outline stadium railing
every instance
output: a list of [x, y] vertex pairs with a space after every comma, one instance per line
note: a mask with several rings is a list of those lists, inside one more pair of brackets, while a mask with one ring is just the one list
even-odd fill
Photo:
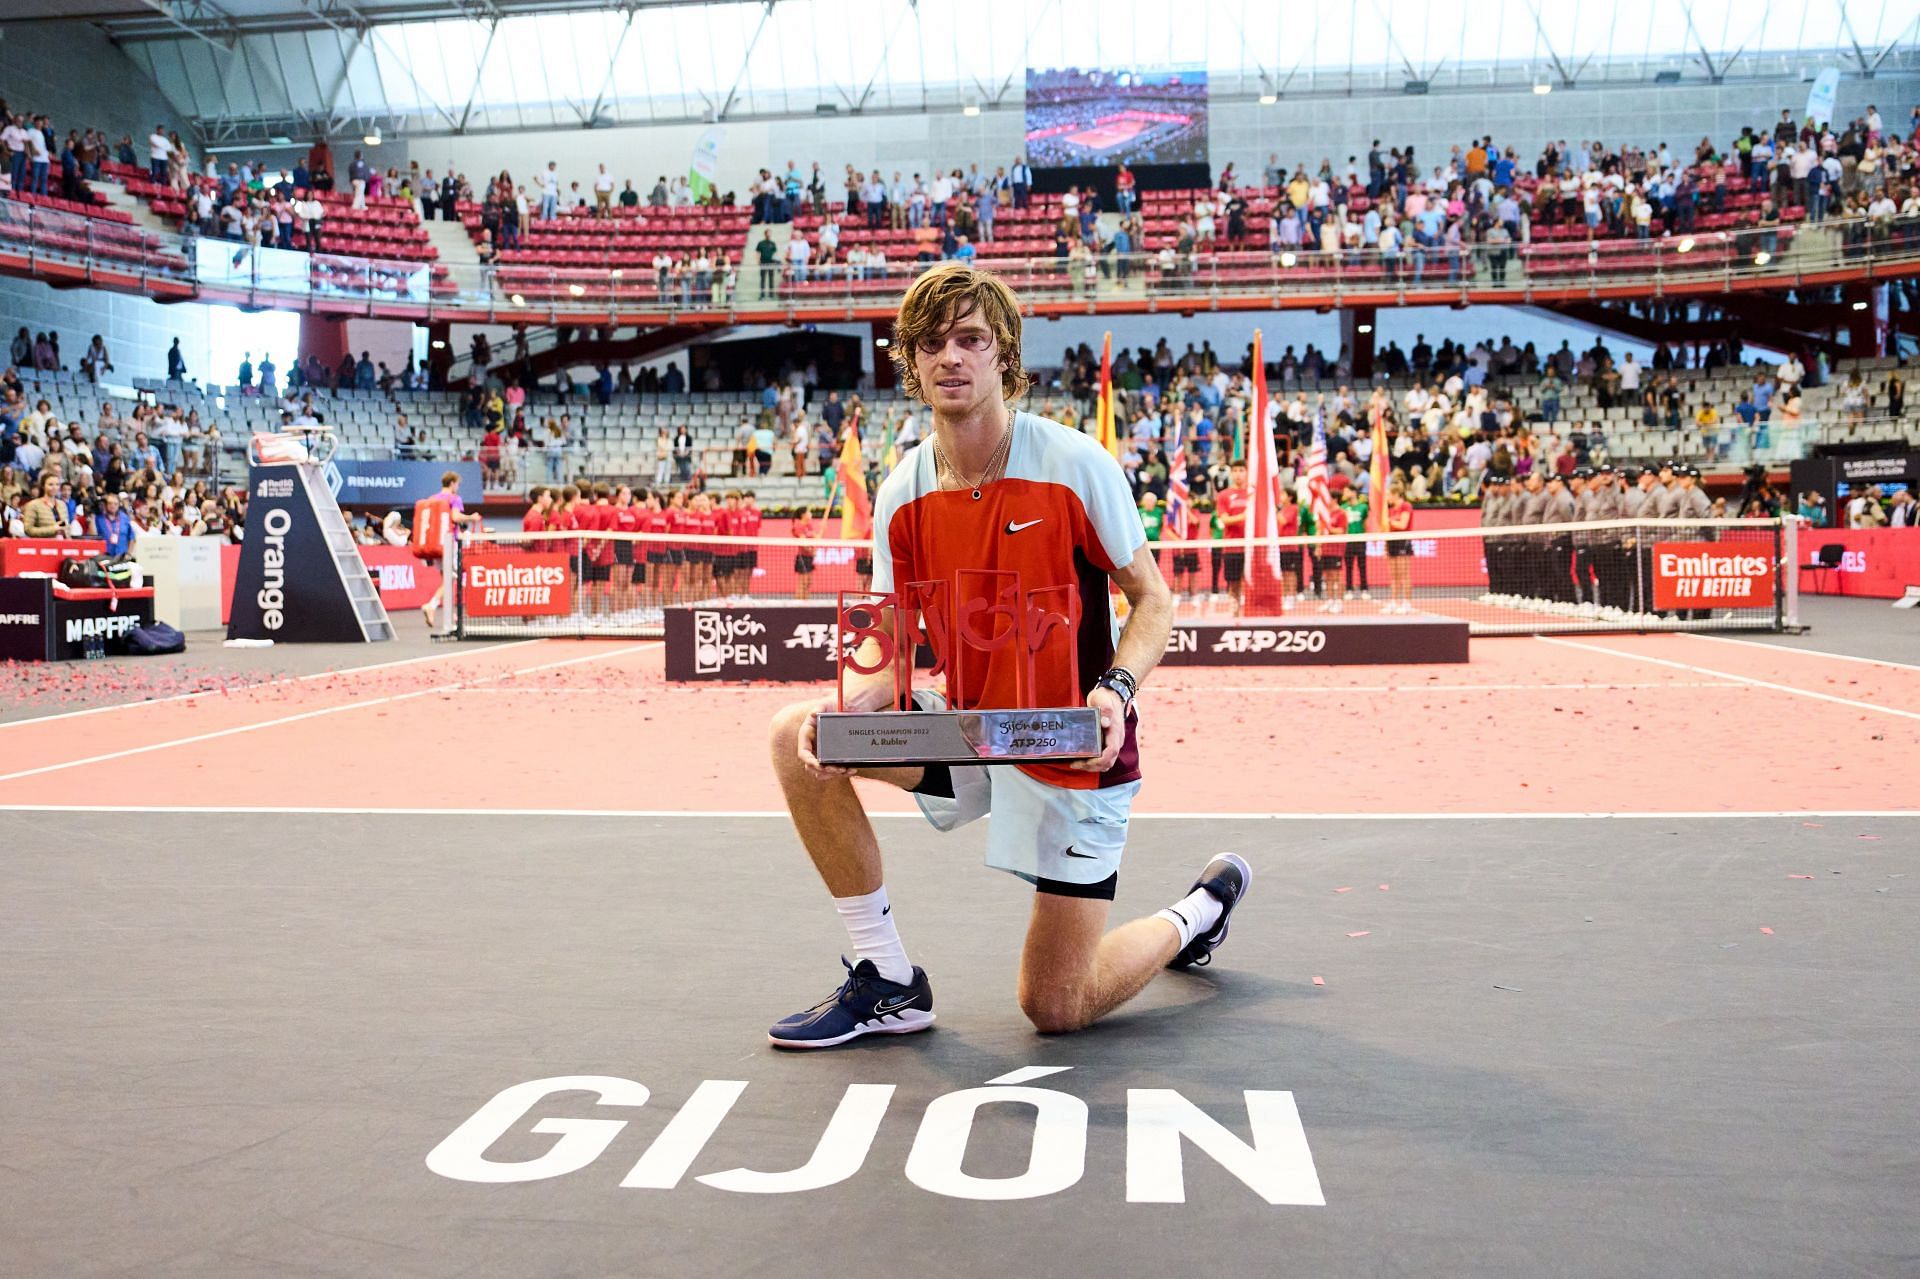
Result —
[[[1378, 302], [1523, 299], [1557, 295], [1628, 296], [1920, 274], [1920, 217], [1704, 233], [1644, 240], [1562, 241], [1497, 248], [1409, 247], [1395, 256], [1357, 251], [1330, 254], [1252, 246], [1178, 256], [1169, 267], [1158, 254], [1095, 256], [1091, 281], [1083, 263], [1054, 256], [995, 258], [992, 244], [979, 245], [977, 262], [1002, 274], [1031, 303], [1044, 306], [1105, 304], [1116, 310], [1220, 305], [1277, 306], [1347, 300]], [[188, 287], [204, 297], [263, 307], [340, 308], [419, 319], [443, 315], [500, 322], [637, 312], [720, 319], [743, 312], [884, 309], [929, 263], [897, 262], [851, 275], [843, 265], [799, 275], [778, 265], [763, 296], [758, 263], [741, 265], [733, 292], [670, 282], [664, 289], [653, 271], [429, 263], [261, 248], [219, 238], [185, 237], [11, 201], [0, 201], [0, 261], [17, 273], [80, 276], [104, 287]]]
[[[1426, 615], [1466, 621], [1474, 635], [1787, 629], [1798, 625], [1796, 523], [1793, 519], [1619, 521], [1319, 537], [1155, 542], [1147, 544], [1176, 596], [1176, 620], [1201, 621], [1239, 617], [1364, 620], [1373, 616]], [[831, 607], [839, 591], [864, 591], [870, 586], [870, 542], [786, 536], [747, 538], [625, 533], [488, 531], [461, 537], [455, 632], [462, 638], [659, 636], [666, 608]]]

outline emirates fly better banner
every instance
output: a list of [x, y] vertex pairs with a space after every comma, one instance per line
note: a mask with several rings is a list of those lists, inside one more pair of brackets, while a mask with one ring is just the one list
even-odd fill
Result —
[[474, 554], [462, 565], [463, 608], [470, 617], [565, 616], [571, 611], [573, 569], [570, 556], [563, 552], [551, 553], [502, 552]]
[[1730, 542], [1662, 542], [1653, 546], [1654, 608], [1661, 610], [1705, 608], [1765, 608], [1774, 604], [1774, 565], [1771, 557]]

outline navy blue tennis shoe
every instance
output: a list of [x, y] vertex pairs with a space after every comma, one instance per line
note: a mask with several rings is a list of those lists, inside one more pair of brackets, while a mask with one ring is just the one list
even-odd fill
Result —
[[842, 964], [849, 970], [847, 979], [835, 994], [813, 1008], [778, 1021], [768, 1032], [773, 1046], [791, 1049], [831, 1048], [867, 1034], [905, 1034], [929, 1029], [934, 1021], [930, 983], [922, 967], [914, 966], [910, 983], [898, 984], [881, 977], [871, 959], [853, 966], [842, 956]]
[[1196, 936], [1169, 961], [1169, 968], [1186, 969], [1210, 964], [1212, 953], [1227, 939], [1230, 918], [1236, 906], [1250, 890], [1252, 875], [1250, 867], [1238, 854], [1226, 853], [1212, 859], [1191, 888], [1205, 890], [1222, 903], [1221, 915], [1213, 927]]

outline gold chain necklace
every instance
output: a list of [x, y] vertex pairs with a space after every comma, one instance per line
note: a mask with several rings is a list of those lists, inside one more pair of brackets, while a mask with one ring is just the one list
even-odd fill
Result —
[[982, 489], [991, 479], [995, 470], [1003, 461], [1009, 450], [1013, 429], [1011, 421], [978, 481], [970, 482], [956, 468], [941, 448], [937, 436], [933, 442], [935, 461], [963, 487], [970, 488], [973, 501], [982, 500]]

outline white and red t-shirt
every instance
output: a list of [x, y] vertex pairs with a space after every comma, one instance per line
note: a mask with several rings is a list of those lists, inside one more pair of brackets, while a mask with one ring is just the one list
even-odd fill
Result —
[[[1041, 707], [1080, 706], [1098, 677], [1112, 664], [1119, 627], [1110, 604], [1108, 574], [1128, 566], [1146, 539], [1126, 478], [1117, 461], [1091, 437], [1034, 414], [1017, 412], [1003, 479], [988, 486], [976, 502], [970, 490], [939, 490], [932, 449], [915, 449], [882, 483], [875, 504], [873, 590], [887, 593], [921, 581], [952, 581], [961, 570], [1012, 570], [1023, 592], [1064, 585], [1078, 595], [1081, 613], [1076, 637], [1079, 687], [1071, 687], [1065, 650], [1056, 640], [1039, 652], [1030, 704]], [[1015, 708], [1019, 645], [1010, 643], [993, 653], [962, 647], [959, 672], [966, 705], [988, 708]], [[1114, 767], [1100, 776], [1045, 762], [1019, 766], [1032, 777], [1063, 788], [1092, 789], [1133, 782], [1140, 777], [1133, 715], [1128, 715], [1126, 739]], [[968, 577], [964, 589], [975, 595], [990, 594], [990, 580]], [[1037, 602], [1052, 611], [1062, 608], [1058, 593]]]

